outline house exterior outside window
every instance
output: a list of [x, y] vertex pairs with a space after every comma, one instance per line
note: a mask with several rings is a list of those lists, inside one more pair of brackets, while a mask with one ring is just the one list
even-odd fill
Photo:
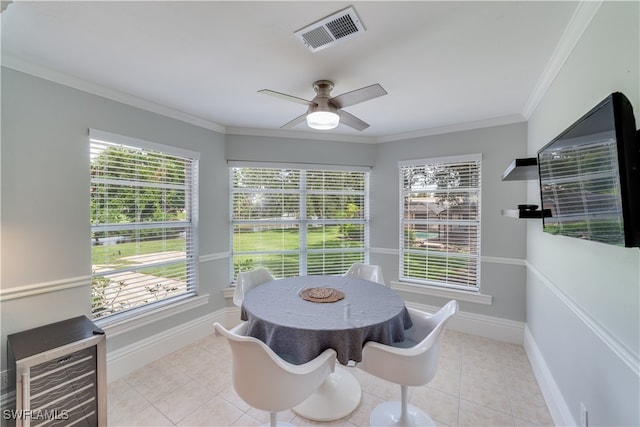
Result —
[[232, 269], [232, 282], [240, 271], [246, 271], [259, 267], [265, 267], [277, 278], [305, 275], [323, 275], [342, 274], [355, 262], [367, 262], [369, 254], [369, 216], [368, 212], [369, 194], [369, 169], [357, 168], [343, 168], [314, 166], [309, 168], [250, 166], [239, 165], [230, 167]]
[[95, 130], [90, 130], [91, 205], [92, 309], [93, 320], [125, 315], [166, 305], [196, 293], [197, 278], [197, 242], [198, 206], [197, 193], [198, 171], [198, 153]]
[[452, 157], [414, 160], [399, 162], [400, 184], [400, 238], [399, 277], [401, 281], [475, 291], [480, 291], [480, 219], [481, 185], [480, 181], [481, 155], [465, 155]]

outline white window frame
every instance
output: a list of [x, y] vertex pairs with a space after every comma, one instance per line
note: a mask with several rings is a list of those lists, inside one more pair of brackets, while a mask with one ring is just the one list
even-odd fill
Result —
[[[299, 228], [299, 249], [296, 251], [299, 257], [298, 275], [307, 275], [307, 256], [310, 251], [307, 250], [307, 230], [309, 225], [319, 225], [340, 223], [340, 220], [333, 220], [311, 219], [307, 218], [306, 201], [307, 190], [304, 175], [308, 171], [334, 171], [363, 172], [365, 177], [364, 196], [364, 211], [362, 220], [350, 219], [343, 222], [362, 224], [364, 226], [363, 247], [360, 251], [344, 249], [335, 249], [315, 250], [319, 253], [362, 252], [363, 258], [361, 262], [368, 263], [370, 250], [369, 231], [369, 193], [370, 167], [316, 164], [247, 162], [237, 161], [229, 161], [229, 186], [230, 200], [229, 204], [230, 238], [230, 275], [231, 283], [235, 282], [234, 226], [250, 221], [234, 220], [233, 204], [234, 193], [233, 172], [234, 168], [281, 169], [294, 169], [301, 172], [301, 187], [296, 191], [300, 196], [299, 206], [300, 218], [296, 220], [286, 219], [287, 224], [296, 223]], [[262, 255], [262, 251], [256, 250], [248, 253]], [[292, 253], [287, 250], [281, 253]], [[276, 273], [274, 277], [280, 277]]]
[[[399, 281], [419, 285], [433, 286], [437, 288], [446, 288], [476, 293], [480, 293], [481, 283], [481, 191], [482, 154], [469, 154], [465, 155], [421, 159], [407, 160], [398, 162], [399, 178]], [[447, 251], [430, 252], [427, 248], [422, 252], [441, 254], [466, 259], [475, 263], [475, 280], [473, 285], [463, 285], [442, 281], [436, 281], [423, 277], [406, 276], [404, 266], [405, 256], [412, 251], [406, 248], [404, 232], [406, 224], [411, 223], [404, 218], [405, 208], [404, 169], [414, 167], [419, 168], [434, 165], [474, 163], [478, 164], [478, 177], [477, 196], [477, 219], [469, 221], [459, 220], [455, 222], [461, 225], [468, 224], [476, 227], [476, 255], [463, 256]], [[425, 225], [430, 224], [428, 220], [422, 221]]]
[[[178, 221], [142, 223], [138, 224], [143, 229], [148, 227], [163, 229], [185, 228], [187, 236], [184, 262], [187, 270], [187, 280], [185, 290], [157, 300], [136, 304], [132, 307], [97, 316], [93, 314], [94, 320], [104, 326], [123, 324], [130, 319], [141, 317], [147, 318], [154, 313], [163, 316], [170, 312], [174, 313], [183, 311], [189, 307], [202, 304], [202, 297], [197, 297], [199, 277], [198, 260], [198, 245], [199, 203], [198, 199], [199, 165], [200, 154], [194, 151], [94, 129], [89, 129], [89, 135], [90, 143], [106, 143], [131, 149], [143, 151], [148, 151], [184, 159], [188, 161], [190, 165], [189, 179], [184, 184], [186, 203], [190, 209], [186, 220]], [[125, 228], [136, 227], [133, 222], [132, 225], [112, 224], [92, 224], [91, 231], [100, 231], [118, 230]], [[142, 267], [139, 265], [134, 265], [129, 269], [119, 269], [120, 272], [133, 271]], [[143, 267], [166, 265], [168, 263], [156, 262], [151, 265], [143, 265]], [[104, 276], [99, 273], [94, 273], [92, 267], [92, 288], [94, 278]]]

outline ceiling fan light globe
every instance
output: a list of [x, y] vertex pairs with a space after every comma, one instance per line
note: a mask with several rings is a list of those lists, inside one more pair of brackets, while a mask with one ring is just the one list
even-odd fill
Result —
[[318, 111], [307, 114], [306, 119], [307, 123], [310, 128], [321, 130], [327, 130], [332, 129], [338, 126], [340, 119], [339, 115], [333, 112], [329, 111]]

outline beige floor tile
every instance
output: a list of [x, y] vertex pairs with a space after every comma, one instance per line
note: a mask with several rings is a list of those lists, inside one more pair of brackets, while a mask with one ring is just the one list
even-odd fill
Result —
[[[409, 402], [420, 409], [427, 413], [432, 419], [438, 423], [443, 423], [447, 425], [457, 425], [459, 409], [459, 400], [457, 395], [452, 395], [435, 390], [428, 387], [414, 387], [410, 389], [410, 395]], [[396, 400], [401, 400], [399, 395]]]
[[527, 421], [535, 425], [547, 425], [554, 424], [543, 397], [540, 393], [532, 394], [520, 391], [512, 391], [510, 395], [511, 399], [511, 404], [514, 417]]
[[451, 328], [446, 328], [444, 332], [443, 338], [443, 342], [446, 343], [458, 343], [459, 345], [463, 345], [462, 344], [464, 337], [469, 335], [462, 332], [450, 329]]
[[153, 404], [166, 417], [175, 424], [182, 420], [202, 405], [212, 399], [214, 395], [210, 390], [203, 387], [194, 381], [190, 382], [170, 393], [162, 399]]
[[437, 372], [435, 377], [427, 386], [445, 393], [456, 396], [459, 396], [460, 392], [461, 376], [461, 371], [453, 371], [440, 367]]
[[500, 352], [502, 363], [504, 367], [516, 370], [530, 370], [531, 368], [530, 362], [527, 355], [522, 347], [504, 347], [504, 344]]
[[212, 392], [217, 394], [224, 390], [228, 387], [232, 385], [231, 365], [224, 363], [220, 363], [216, 365], [207, 366], [200, 370], [199, 369], [198, 375], [194, 375], [194, 381], [195, 381]]
[[476, 360], [472, 363], [464, 363], [462, 370], [462, 377], [472, 378], [487, 383], [503, 386], [507, 385], [505, 374], [502, 366], [498, 364], [488, 363], [480, 360]]
[[230, 347], [225, 337], [219, 336], [213, 333], [203, 338], [196, 343], [199, 347], [207, 351], [216, 356], [228, 361], [231, 361], [231, 352]]
[[190, 427], [201, 426], [230, 426], [240, 419], [244, 414], [243, 412], [225, 400], [219, 397], [214, 397], [175, 425], [180, 426], [186, 426]]
[[485, 407], [465, 400], [461, 400], [460, 405], [459, 426], [482, 427], [507, 427], [514, 426], [515, 422], [513, 416], [508, 414]]
[[515, 427], [530, 427], [534, 426], [545, 427], [555, 427], [555, 424], [551, 421], [548, 423], [539, 423], [537, 424], [532, 422], [528, 420], [523, 420], [516, 417], [514, 417]]
[[111, 416], [108, 415], [108, 425], [114, 427], [139, 427], [137, 426], [143, 427], [147, 426], [152, 427], [174, 426], [170, 421], [152, 405], [145, 401], [145, 403], [141, 405], [133, 411], [128, 413], [119, 413]]
[[511, 414], [511, 408], [508, 390], [507, 386], [489, 383], [479, 379], [463, 375], [462, 380], [460, 398], [496, 410]]
[[254, 418], [246, 414], [243, 414], [239, 419], [232, 424], [232, 426], [243, 427], [257, 427], [262, 425], [264, 424]]
[[462, 366], [481, 363], [485, 365], [489, 365], [498, 368], [502, 368], [502, 361], [499, 352], [491, 352], [481, 348], [477, 347], [467, 347], [465, 342], [462, 357]]
[[[190, 345], [160, 359], [108, 385], [108, 426], [255, 426], [269, 422], [269, 413], [252, 408], [238, 396], [233, 387], [231, 374], [232, 362], [230, 349], [225, 339], [212, 333]], [[436, 377], [426, 386], [410, 388], [410, 403], [426, 411], [439, 426], [501, 426], [554, 425], [551, 418], [523, 347], [446, 329], [443, 339]], [[385, 401], [396, 401], [400, 399], [400, 386], [377, 378], [357, 368], [349, 369], [361, 384], [362, 398], [358, 407], [348, 416], [332, 422], [315, 422], [296, 415], [292, 410], [278, 413], [278, 419], [303, 426], [320, 425], [354, 427], [369, 427], [369, 417], [375, 406]]]
[[460, 371], [462, 367], [462, 347], [458, 348], [457, 346], [447, 345], [443, 343], [440, 354], [437, 367], [447, 369], [451, 371]]
[[505, 375], [510, 392], [523, 392], [532, 395], [537, 395], [541, 393], [538, 383], [532, 371], [530, 370], [516, 370], [505, 368]]
[[200, 374], [201, 371], [227, 362], [217, 357], [211, 353], [201, 348], [192, 346], [184, 348], [169, 355], [164, 358], [172, 365], [179, 367], [181, 372], [191, 378], [197, 378]]
[[125, 381], [139, 392], [144, 398], [153, 403], [162, 398], [172, 391], [182, 386], [191, 380], [190, 378], [178, 372], [159, 369], [156, 365], [150, 364], [124, 377]]
[[143, 410], [152, 405], [135, 390], [128, 385], [124, 380], [118, 380], [116, 384], [110, 383], [107, 400], [108, 404], [107, 419], [109, 426], [115, 426], [124, 425], [130, 422]]

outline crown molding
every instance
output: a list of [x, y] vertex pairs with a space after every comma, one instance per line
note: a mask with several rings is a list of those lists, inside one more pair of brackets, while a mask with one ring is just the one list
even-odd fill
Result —
[[524, 122], [525, 120], [523, 116], [519, 114], [514, 114], [485, 120], [470, 122], [460, 123], [426, 129], [410, 132], [383, 136], [376, 138], [376, 142], [380, 143], [385, 142], [393, 142], [418, 138], [429, 136], [444, 134], [497, 126]]
[[184, 122], [221, 133], [225, 133], [225, 127], [207, 120], [202, 119], [186, 113], [166, 107], [138, 97], [101, 86], [73, 76], [55, 71], [23, 60], [9, 54], [2, 53], [2, 66], [76, 89], [118, 102], [147, 111], [158, 114]]
[[603, 3], [603, 0], [592, 1], [583, 0], [578, 5], [570, 21], [544, 70], [534, 89], [526, 103], [521, 113], [525, 120], [529, 119], [546, 93], [559, 72], [581, 38], [584, 32], [587, 28]]
[[323, 131], [302, 131], [292, 130], [270, 129], [245, 128], [231, 127], [227, 127], [225, 134], [239, 135], [282, 138], [297, 139], [310, 139], [320, 141], [350, 142], [357, 143], [374, 143], [378, 142], [377, 137], [371, 137], [355, 135], [346, 135], [327, 133]]

